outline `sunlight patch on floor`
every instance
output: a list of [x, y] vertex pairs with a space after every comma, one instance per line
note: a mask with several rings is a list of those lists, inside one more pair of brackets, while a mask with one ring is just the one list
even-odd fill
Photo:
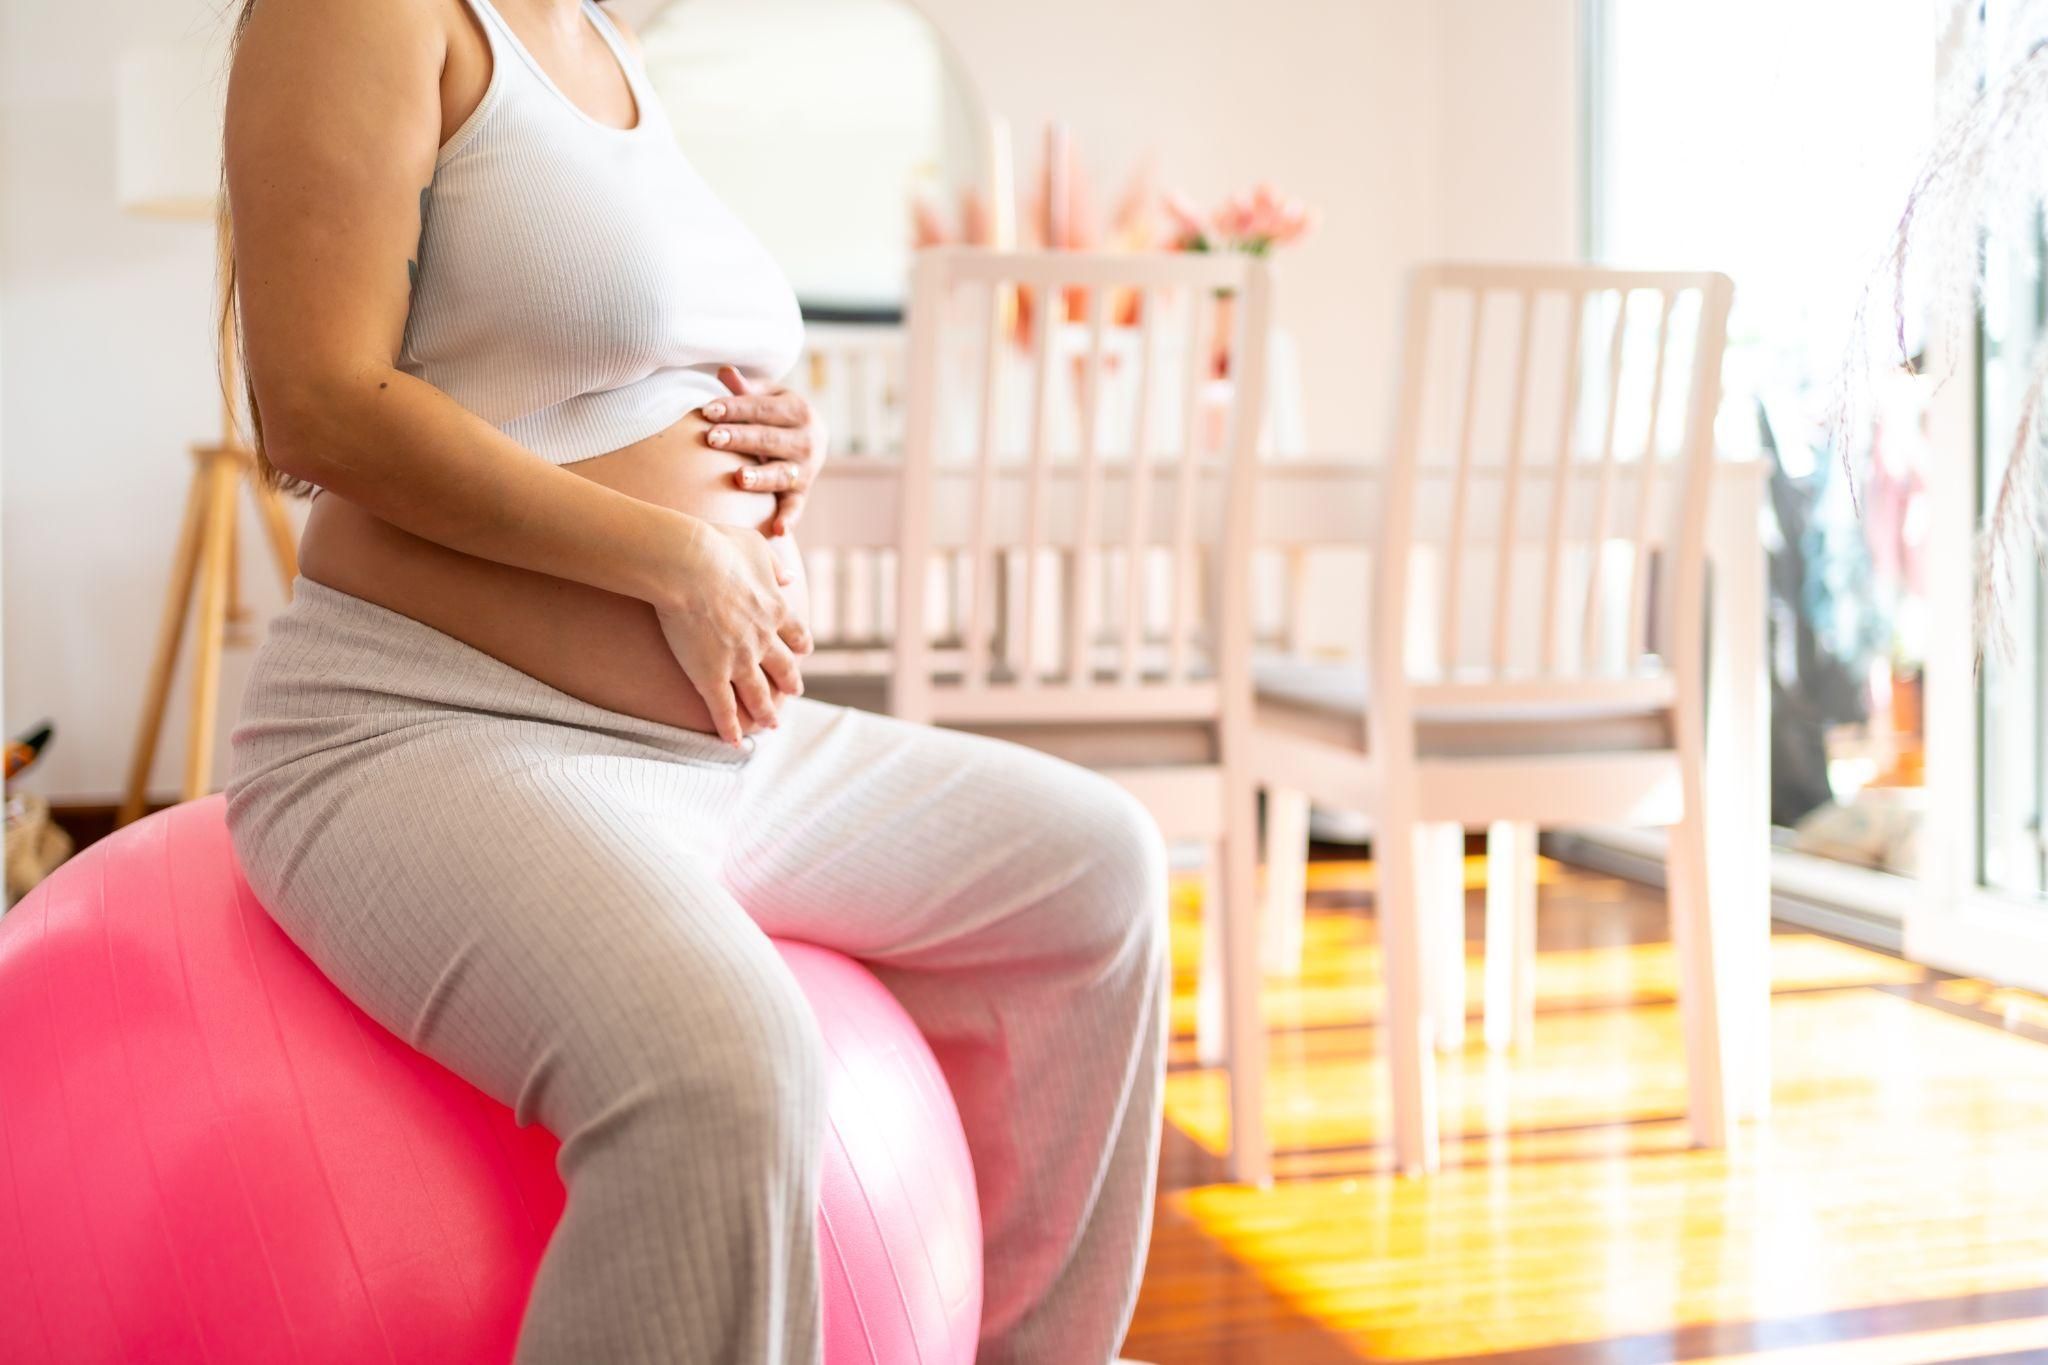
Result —
[[[1510, 1056], [1491, 1055], [1480, 1041], [1439, 1062], [1446, 1170], [1426, 1180], [1388, 1174], [1386, 1082], [1378, 1031], [1379, 965], [1369, 920], [1351, 910], [1312, 913], [1308, 972], [1267, 986], [1271, 1041], [1268, 1106], [1280, 1185], [1263, 1193], [1218, 1183], [1166, 1194], [1173, 1207], [1315, 1323], [1375, 1358], [1422, 1360], [1670, 1331], [1688, 1324], [1761, 1321], [2048, 1282], [2048, 1220], [2039, 1215], [2048, 1164], [2048, 1047], [1927, 1006], [1892, 988], [1925, 982], [1922, 968], [1811, 934], [1782, 933], [1773, 940], [1773, 1114], [1719, 1153], [1689, 1150], [1674, 965], [1667, 942], [1546, 950], [1538, 963], [1539, 1014], [1533, 1042]], [[1175, 898], [1175, 1068], [1166, 1089], [1169, 1121], [1211, 1153], [1225, 1151], [1228, 1103], [1222, 1075], [1192, 1063], [1193, 975], [1199, 951], [1199, 887], [1179, 886]], [[1361, 881], [1353, 864], [1317, 864], [1319, 890], [1356, 891]], [[1998, 991], [1993, 1005], [2048, 1021], [2048, 1001]], [[1899, 1355], [1815, 1356], [1811, 1360], [1918, 1360], [1902, 1337]], [[1808, 1365], [1806, 1357], [1779, 1351], [1727, 1358]], [[1607, 915], [1580, 897], [1562, 913]]]

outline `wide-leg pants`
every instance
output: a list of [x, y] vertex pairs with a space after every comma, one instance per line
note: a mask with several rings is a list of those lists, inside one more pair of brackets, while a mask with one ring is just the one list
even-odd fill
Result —
[[567, 1207], [538, 1272], [517, 1348], [519, 1365], [807, 1365], [821, 1356], [815, 1212], [822, 1121], [820, 1041], [807, 1006], [767, 939], [772, 933], [843, 951], [867, 963], [909, 1010], [934, 1048], [959, 1104], [977, 1171], [986, 1241], [983, 1365], [1102, 1365], [1127, 1327], [1147, 1244], [1159, 1137], [1166, 989], [1164, 856], [1157, 829], [1137, 802], [1104, 778], [1021, 747], [799, 699], [745, 748], [587, 704], [409, 617], [303, 577], [255, 658], [233, 737], [227, 818], [248, 879], [274, 918], [340, 988], [383, 1025], [559, 1138]]

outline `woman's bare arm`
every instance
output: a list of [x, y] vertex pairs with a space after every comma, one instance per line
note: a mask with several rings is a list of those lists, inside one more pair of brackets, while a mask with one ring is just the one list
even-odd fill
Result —
[[281, 470], [323, 487], [406, 531], [466, 553], [670, 606], [688, 586], [676, 582], [687, 542], [707, 529], [693, 517], [625, 495], [539, 459], [441, 391], [396, 369], [421, 227], [421, 195], [431, 178], [442, 130], [440, 82], [449, 38], [432, 0], [262, 0], [247, 25], [229, 84], [226, 159], [250, 372], [263, 418], [266, 454]]
[[796, 658], [811, 642], [779, 590], [785, 573], [756, 531], [716, 526], [609, 488], [540, 459], [440, 391], [397, 370], [420, 231], [421, 194], [430, 183], [443, 128], [440, 85], [449, 39], [433, 0], [265, 0], [252, 11], [229, 83], [226, 156], [246, 345], [269, 456], [279, 468], [329, 490], [405, 531], [465, 553], [643, 599], [654, 606], [672, 653], [706, 702], [720, 735], [738, 744], [745, 714], [772, 724], [778, 694], [801, 690]]

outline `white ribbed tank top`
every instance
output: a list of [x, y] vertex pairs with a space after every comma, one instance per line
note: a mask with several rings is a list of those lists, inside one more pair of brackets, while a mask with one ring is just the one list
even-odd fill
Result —
[[481, 103], [440, 150], [423, 204], [423, 230], [399, 368], [437, 387], [549, 462], [561, 464], [606, 453], [658, 432], [703, 403], [728, 392], [715, 373], [728, 363], [752, 380], [772, 385], [794, 365], [803, 337], [798, 307], [786, 279], [761, 244], [707, 186], [682, 153], [640, 63], [594, 0], [581, 6], [621, 65], [640, 114], [632, 129], [618, 129], [590, 117], [553, 83], [488, 0], [468, 0], [489, 39], [493, 69]]

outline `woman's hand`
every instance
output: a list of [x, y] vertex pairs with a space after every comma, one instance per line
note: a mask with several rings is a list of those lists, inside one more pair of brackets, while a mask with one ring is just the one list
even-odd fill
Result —
[[734, 484], [745, 491], [776, 493], [778, 506], [766, 534], [778, 536], [788, 533], [796, 524], [827, 452], [827, 437], [823, 422], [804, 396], [786, 387], [756, 391], [734, 367], [724, 366], [718, 376], [736, 396], [705, 403], [701, 412], [715, 424], [704, 433], [705, 442], [716, 449], [746, 455], [756, 463], [733, 472]]
[[796, 656], [811, 652], [808, 629], [793, 614], [781, 588], [792, 581], [758, 531], [698, 521], [686, 541], [673, 580], [677, 596], [655, 607], [666, 641], [686, 676], [704, 699], [719, 736], [737, 746], [747, 731], [775, 726], [781, 697], [803, 691]]

